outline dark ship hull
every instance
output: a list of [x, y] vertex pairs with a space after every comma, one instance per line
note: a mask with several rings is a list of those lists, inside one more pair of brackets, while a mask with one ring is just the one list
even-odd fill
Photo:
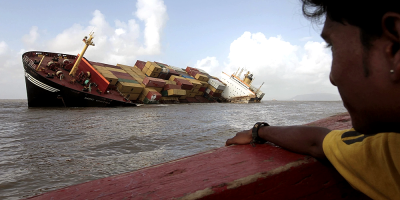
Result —
[[[137, 106], [134, 103], [127, 101], [122, 97], [115, 97], [118, 95], [106, 94], [97, 94], [93, 92], [85, 92], [79, 89], [84, 87], [76, 84], [76, 88], [71, 88], [71, 85], [66, 81], [55, 81], [58, 77], [47, 78], [45, 73], [40, 73], [42, 72], [35, 69], [36, 66], [29, 55], [37, 52], [27, 52], [22, 55], [22, 59], [24, 68], [26, 86], [28, 103], [28, 107], [106, 107], [129, 106]], [[56, 55], [60, 55], [59, 53], [39, 52], [49, 56]], [[72, 55], [65, 55], [70, 58], [77, 57]], [[69, 72], [64, 71], [64, 75]]]

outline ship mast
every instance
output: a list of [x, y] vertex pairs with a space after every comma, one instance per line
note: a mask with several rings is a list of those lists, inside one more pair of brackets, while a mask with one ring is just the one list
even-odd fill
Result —
[[264, 83], [264, 81], [260, 87], [259, 87], [255, 93], [257, 94], [260, 90]]
[[238, 70], [239, 72], [240, 66], [237, 71], [234, 75], [237, 76]]
[[89, 46], [90, 45], [95, 46], [95, 45], [92, 41], [92, 39], [95, 37], [93, 36], [94, 32], [92, 32], [88, 35], [90, 36], [88, 40], [86, 35], [83, 40], [83, 41], [85, 44], [85, 46], [82, 51], [75, 63], [69, 74], [70, 76], [74, 76], [77, 70], [80, 63], [85, 52]]
[[237, 76], [240, 80], [241, 78], [240, 77], [244, 69], [245, 68], [242, 68], [238, 76]]

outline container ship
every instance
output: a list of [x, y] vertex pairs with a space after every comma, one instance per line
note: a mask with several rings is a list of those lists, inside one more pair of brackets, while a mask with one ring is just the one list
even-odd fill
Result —
[[145, 61], [137, 60], [133, 66], [122, 64], [112, 65], [88, 60], [83, 56], [89, 46], [94, 46], [93, 39], [93, 32], [83, 39], [85, 46], [81, 53], [76, 56], [67, 54], [38, 51], [27, 52], [22, 55], [22, 59], [24, 68], [28, 102], [28, 107], [102, 107], [135, 106], [139, 104], [178, 103], [196, 103], [229, 102], [239, 103], [260, 102], [264, 93], [251, 87], [252, 75], [248, 72], [243, 80], [236, 75], [228, 76], [224, 73], [221, 79], [210, 75], [203, 70], [191, 67], [180, 68], [158, 62]]

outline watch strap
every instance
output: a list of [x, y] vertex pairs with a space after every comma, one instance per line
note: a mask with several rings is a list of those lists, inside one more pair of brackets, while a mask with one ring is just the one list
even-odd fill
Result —
[[258, 122], [253, 126], [252, 131], [252, 141], [250, 143], [254, 148], [256, 143], [261, 144], [266, 142], [266, 140], [265, 140], [260, 137], [259, 137], [258, 133], [259, 129], [263, 126], [269, 126], [269, 124], [265, 122]]

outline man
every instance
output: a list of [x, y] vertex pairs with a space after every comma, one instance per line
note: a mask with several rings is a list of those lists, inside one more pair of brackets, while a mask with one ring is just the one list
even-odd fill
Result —
[[313, 20], [317, 20], [326, 15], [326, 17], [321, 36], [332, 49], [332, 62], [330, 80], [333, 85], [337, 86], [343, 102], [351, 117], [353, 129], [332, 131], [327, 128], [299, 126], [279, 127], [258, 125], [252, 137], [252, 130], [238, 132], [235, 137], [227, 140], [226, 145], [237, 144], [247, 144], [262, 139], [272, 142], [294, 152], [311, 155], [317, 158], [328, 159], [341, 174], [352, 186], [374, 199], [400, 199], [400, 1], [396, 0], [365, 1], [357, 0], [303, 0], [303, 14]]

